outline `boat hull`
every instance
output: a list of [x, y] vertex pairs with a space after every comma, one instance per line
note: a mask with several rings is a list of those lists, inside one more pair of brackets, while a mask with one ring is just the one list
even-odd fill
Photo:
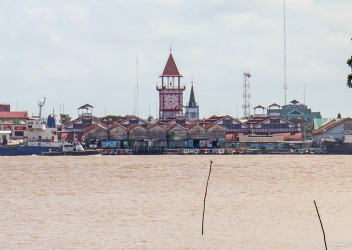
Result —
[[34, 155], [41, 155], [45, 152], [54, 151], [58, 151], [62, 148], [54, 147], [50, 147], [30, 146], [0, 146], [0, 156], [15, 156]]
[[43, 152], [42, 155], [45, 156], [80, 156], [91, 155], [95, 155], [100, 154], [100, 151], [96, 150], [85, 150], [83, 151], [59, 151]]

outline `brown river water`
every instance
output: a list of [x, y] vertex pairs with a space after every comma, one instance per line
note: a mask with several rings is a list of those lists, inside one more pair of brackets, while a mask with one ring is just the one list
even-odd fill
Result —
[[[0, 157], [0, 249], [325, 249], [323, 234], [313, 201], [316, 201], [325, 231], [328, 249], [352, 249], [352, 156], [324, 156], [233, 155], [229, 156], [115, 156], [53, 157], [27, 156], [23, 157]], [[203, 202], [211, 159], [213, 162], [205, 206], [204, 234], [202, 235]]]

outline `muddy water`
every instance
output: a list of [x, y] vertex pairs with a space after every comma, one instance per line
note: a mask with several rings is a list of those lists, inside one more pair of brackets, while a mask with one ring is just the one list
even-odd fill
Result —
[[[314, 205], [313, 200], [317, 203], [324, 227], [329, 249], [352, 249], [352, 156], [238, 156], [103, 156], [69, 157], [0, 157], [0, 249], [324, 249], [323, 235]], [[214, 161], [208, 189], [203, 236], [201, 230], [204, 193], [209, 170], [210, 159]]]

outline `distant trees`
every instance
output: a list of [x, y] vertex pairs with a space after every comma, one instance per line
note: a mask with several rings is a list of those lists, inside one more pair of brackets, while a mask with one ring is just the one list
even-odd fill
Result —
[[112, 124], [112, 123], [117, 121], [123, 117], [121, 116], [112, 115], [108, 115], [103, 117], [98, 117], [98, 118], [100, 121], [101, 122], [105, 124]]
[[67, 124], [71, 121], [71, 116], [70, 118], [69, 114], [60, 114], [60, 122], [62, 125], [66, 125]]
[[[351, 72], [350, 74], [348, 74], [347, 79], [347, 86], [350, 88], [352, 88], [352, 74]], [[347, 65], [351, 68], [351, 71], [352, 72], [352, 55], [347, 61]], [[352, 42], [352, 39], [351, 40]]]

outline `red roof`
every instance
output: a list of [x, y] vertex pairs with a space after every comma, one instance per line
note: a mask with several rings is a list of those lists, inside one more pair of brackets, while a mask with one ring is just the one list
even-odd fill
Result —
[[165, 127], [167, 130], [170, 130], [176, 127], [178, 127], [182, 129], [186, 130], [188, 129], [183, 126], [179, 124], [170, 124]]
[[130, 124], [132, 125], [128, 125], [127, 130], [130, 131], [137, 127], [140, 127], [146, 129], [146, 126], [145, 126], [141, 124]]
[[92, 124], [91, 126], [84, 128], [83, 128], [82, 132], [85, 133], [91, 132], [93, 130], [99, 127], [104, 128], [102, 129], [107, 129], [105, 126], [99, 123], [95, 124]]
[[22, 112], [22, 111], [20, 112], [0, 112], [0, 118], [25, 118], [27, 116], [27, 112]]
[[284, 139], [284, 141], [301, 141], [303, 138], [303, 136], [301, 132], [296, 132], [298, 133], [273, 133], [272, 136], [282, 136]]
[[161, 77], [182, 77], [179, 72], [176, 65], [172, 55], [170, 52], [170, 54]]
[[151, 129], [158, 126], [164, 129], [160, 124], [156, 123], [152, 124], [150, 124], [146, 127], [149, 129]]

